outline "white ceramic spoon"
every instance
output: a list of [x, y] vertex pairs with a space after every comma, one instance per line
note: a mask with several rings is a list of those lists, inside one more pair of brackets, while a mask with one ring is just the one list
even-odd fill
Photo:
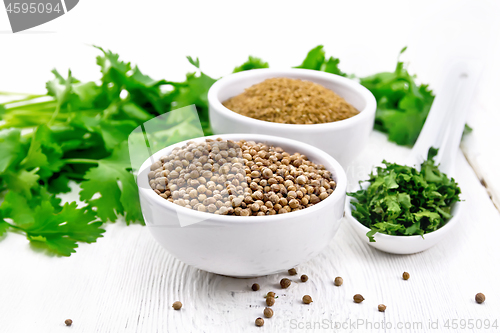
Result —
[[[418, 167], [427, 158], [427, 154], [430, 147], [440, 148], [435, 160], [440, 165], [440, 170], [450, 176], [454, 176], [454, 165], [466, 119], [466, 116], [480, 72], [481, 65], [477, 63], [460, 61], [451, 65], [444, 76], [442, 86], [434, 101], [424, 126], [405, 164], [411, 166]], [[374, 235], [375, 242], [370, 242], [366, 234], [370, 229], [364, 226], [352, 216], [350, 201], [356, 199], [348, 197], [346, 208], [346, 217], [360, 238], [375, 248], [386, 252], [398, 254], [410, 254], [423, 251], [433, 246], [443, 239], [458, 222], [463, 203], [459, 202], [455, 203], [451, 211], [452, 217], [444, 226], [433, 232], [425, 234], [423, 238], [419, 235], [411, 236], [395, 236], [378, 233]]]

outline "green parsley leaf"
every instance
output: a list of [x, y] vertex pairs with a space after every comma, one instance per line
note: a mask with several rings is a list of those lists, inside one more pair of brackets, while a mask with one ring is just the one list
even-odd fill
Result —
[[269, 64], [261, 59], [256, 57], [250, 56], [249, 56], [248, 60], [244, 63], [241, 65], [234, 68], [233, 73], [254, 69], [267, 68], [269, 68]]
[[1, 215], [0, 218], [0, 237], [2, 237], [8, 230], [10, 226], [9, 224], [2, 219], [1, 220]]
[[[415, 77], [410, 75], [406, 69], [403, 62], [398, 61], [396, 68], [394, 72], [386, 72], [380, 73], [360, 79], [360, 83], [372, 92], [377, 101], [377, 107], [375, 123], [375, 128], [383, 132], [388, 133], [389, 140], [395, 142], [400, 145], [413, 145], [418, 137], [431, 107], [434, 97], [431, 90], [429, 90], [427, 85], [417, 85], [415, 82]], [[401, 50], [402, 54], [406, 49], [406, 47]]]
[[8, 129], [0, 131], [0, 145], [1, 149], [0, 160], [0, 174], [6, 171], [9, 167], [18, 163], [23, 159], [25, 152], [25, 145], [24, 141], [21, 137], [20, 131], [15, 129]]
[[126, 220], [127, 224], [136, 221], [143, 223], [138, 194], [138, 190], [133, 176], [130, 172], [130, 162], [127, 143], [126, 141], [113, 151], [111, 156], [97, 161], [97, 167], [91, 168], [84, 176], [85, 180], [81, 184], [80, 200], [87, 202], [90, 206], [95, 208], [98, 217], [103, 221], [116, 221], [117, 214], [124, 215]]
[[306, 57], [301, 65], [294, 67], [299, 68], [315, 70], [322, 71], [342, 76], [348, 76], [340, 70], [338, 66], [340, 61], [338, 58], [331, 57], [326, 61], [325, 52], [323, 49], [323, 45], [318, 45], [318, 46], [309, 51]]

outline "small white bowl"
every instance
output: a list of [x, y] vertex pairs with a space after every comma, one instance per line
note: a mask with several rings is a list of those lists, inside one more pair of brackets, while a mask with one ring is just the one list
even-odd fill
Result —
[[[263, 216], [224, 216], [200, 212], [176, 205], [160, 197], [150, 188], [147, 175], [152, 162], [169, 153], [176, 147], [184, 145], [187, 141], [170, 146], [159, 151], [141, 165], [137, 179], [142, 210], [146, 224], [156, 240], [173, 255], [185, 263], [203, 270], [224, 275], [240, 277], [249, 277], [266, 275], [289, 269], [311, 259], [327, 246], [339, 228], [344, 211], [347, 180], [344, 170], [336, 160], [319, 149], [298, 141], [271, 136], [248, 134], [215, 135], [207, 138], [221, 138], [225, 140], [251, 140], [278, 146], [291, 153], [299, 152], [306, 154], [311, 161], [322, 164], [330, 171], [337, 184], [337, 188], [328, 198], [313, 206], [299, 211], [282, 214]], [[189, 141], [201, 142], [208, 137], [203, 137]]]
[[403, 236], [399, 236], [376, 233], [374, 236], [375, 242], [370, 242], [366, 234], [370, 229], [365, 226], [352, 216], [351, 200], [357, 200], [352, 197], [348, 197], [346, 204], [346, 216], [348, 221], [362, 241], [379, 250], [390, 253], [397, 254], [412, 254], [424, 251], [432, 247], [438, 243], [449, 234], [452, 229], [458, 224], [461, 208], [463, 203], [459, 201], [454, 204], [451, 211], [452, 217], [445, 225], [435, 231], [424, 234], [423, 239], [421, 235]]
[[[214, 83], [208, 93], [209, 110], [212, 129], [215, 134], [242, 133], [270, 134], [306, 142], [325, 151], [335, 158], [344, 168], [363, 150], [367, 144], [373, 128], [376, 108], [376, 100], [370, 91], [355, 81], [341, 76], [318, 71], [302, 69], [287, 69], [283, 70], [265, 69], [256, 69], [228, 75]], [[285, 124], [263, 121], [241, 115], [223, 106], [222, 102], [243, 92], [248, 87], [273, 77], [285, 77], [311, 81], [319, 84], [335, 92], [356, 108], [360, 113], [350, 118], [335, 122], [320, 124]]]

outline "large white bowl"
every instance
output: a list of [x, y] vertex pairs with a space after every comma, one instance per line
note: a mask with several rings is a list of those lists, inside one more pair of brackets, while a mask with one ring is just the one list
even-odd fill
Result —
[[[347, 179], [344, 170], [338, 162], [326, 153], [319, 149], [298, 141], [271, 136], [248, 134], [214, 135], [213, 137], [228, 140], [252, 140], [279, 146], [289, 153], [299, 152], [305, 154], [312, 161], [323, 165], [331, 172], [337, 184], [337, 188], [328, 198], [313, 206], [299, 211], [282, 214], [263, 216], [223, 216], [200, 212], [179, 206], [160, 197], [149, 187], [147, 175], [152, 162], [171, 152], [173, 148], [181, 146], [186, 142], [181, 142], [158, 151], [149, 159], [142, 164], [137, 179], [142, 210], [146, 224], [156, 240], [173, 255], [185, 263], [206, 271], [230, 276], [245, 277], [261, 276], [289, 269], [312, 258], [327, 246], [337, 231], [344, 212]], [[207, 137], [202, 137], [191, 141], [203, 141]]]
[[[374, 122], [376, 107], [376, 100], [370, 91], [355, 81], [341, 76], [318, 71], [302, 69], [287, 69], [283, 70], [263, 69], [256, 69], [228, 75], [214, 83], [208, 93], [209, 110], [212, 129], [215, 134], [242, 133], [270, 134], [306, 142], [325, 151], [335, 158], [343, 167], [347, 166], [363, 149], [367, 145]], [[241, 93], [248, 87], [273, 77], [285, 77], [306, 80], [320, 84], [338, 94], [355, 107], [361, 113], [348, 119], [330, 123], [302, 125], [298, 124], [284, 124], [264, 121], [244, 116], [230, 110], [221, 103]]]
[[444, 225], [435, 231], [425, 234], [423, 238], [421, 235], [403, 236], [390, 235], [379, 233], [375, 233], [374, 238], [375, 242], [370, 242], [366, 234], [371, 230], [359, 222], [356, 218], [352, 216], [352, 212], [351, 201], [356, 199], [349, 197], [346, 204], [346, 216], [348, 221], [362, 241], [377, 249], [388, 253], [399, 254], [412, 254], [424, 251], [432, 247], [437, 244], [448, 235], [453, 228], [458, 224], [460, 213], [463, 203], [459, 202], [454, 203], [451, 210], [452, 218]]

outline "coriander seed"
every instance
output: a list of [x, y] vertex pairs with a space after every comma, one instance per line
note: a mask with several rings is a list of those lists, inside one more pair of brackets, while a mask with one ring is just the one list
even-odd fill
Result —
[[65, 322], [66, 327], [67, 326], [71, 326], [73, 322], [71, 319], [66, 319]]
[[378, 307], [378, 311], [383, 312], [385, 312], [386, 308], [387, 307], [383, 304], [379, 304]]
[[275, 293], [271, 291], [267, 293], [266, 298], [269, 297], [275, 298], [273, 297], [275, 297]]
[[311, 296], [307, 295], [304, 295], [302, 299], [304, 304], [309, 304], [313, 302]]
[[305, 282], [308, 281], [308, 276], [307, 275], [303, 275], [300, 277], [301, 281], [301, 282]]
[[358, 294], [357, 294], [353, 296], [353, 299], [355, 303], [361, 303], [364, 299], [364, 297], [362, 295]]
[[410, 274], [408, 272], [404, 272], [402, 276], [404, 280], [408, 280], [410, 278]]
[[341, 286], [343, 283], [343, 278], [341, 277], [336, 277], [334, 281], [335, 286]]
[[297, 272], [295, 268], [290, 269], [288, 271], [289, 275], [293, 276], [297, 274]]
[[483, 303], [485, 300], [485, 295], [483, 293], [479, 293], [475, 295], [475, 301], [479, 304]]
[[331, 172], [326, 171], [324, 167], [308, 160], [307, 156], [298, 153], [290, 154], [277, 147], [251, 141], [225, 141], [219, 138], [217, 140], [207, 139], [203, 142], [191, 142], [182, 147], [174, 148], [169, 155], [164, 155], [151, 166], [148, 178], [151, 189], [162, 198], [185, 208], [219, 215], [258, 216], [282, 214], [307, 208], [323, 199], [311, 200], [310, 194], [324, 196], [333, 192], [329, 184], [335, 184]]
[[260, 289], [260, 285], [256, 283], [254, 283], [251, 287], [252, 290], [254, 291], [258, 291]]
[[291, 280], [290, 280], [287, 278], [283, 278], [280, 282], [281, 287], [284, 289], [288, 288], [291, 284]]
[[269, 306], [273, 306], [275, 303], [275, 298], [271, 296], [267, 296], [269, 297], [266, 297], [266, 304]]
[[175, 310], [180, 310], [182, 307], [182, 303], [179, 301], [175, 301], [177, 302], [174, 302], [172, 306], [174, 309]]
[[255, 321], [255, 325], [259, 327], [263, 326], [264, 324], [264, 319], [260, 317], [258, 317]]
[[268, 307], [266, 307], [263, 312], [265, 317], [267, 318], [271, 318], [272, 317], [274, 313], [272, 309]]

